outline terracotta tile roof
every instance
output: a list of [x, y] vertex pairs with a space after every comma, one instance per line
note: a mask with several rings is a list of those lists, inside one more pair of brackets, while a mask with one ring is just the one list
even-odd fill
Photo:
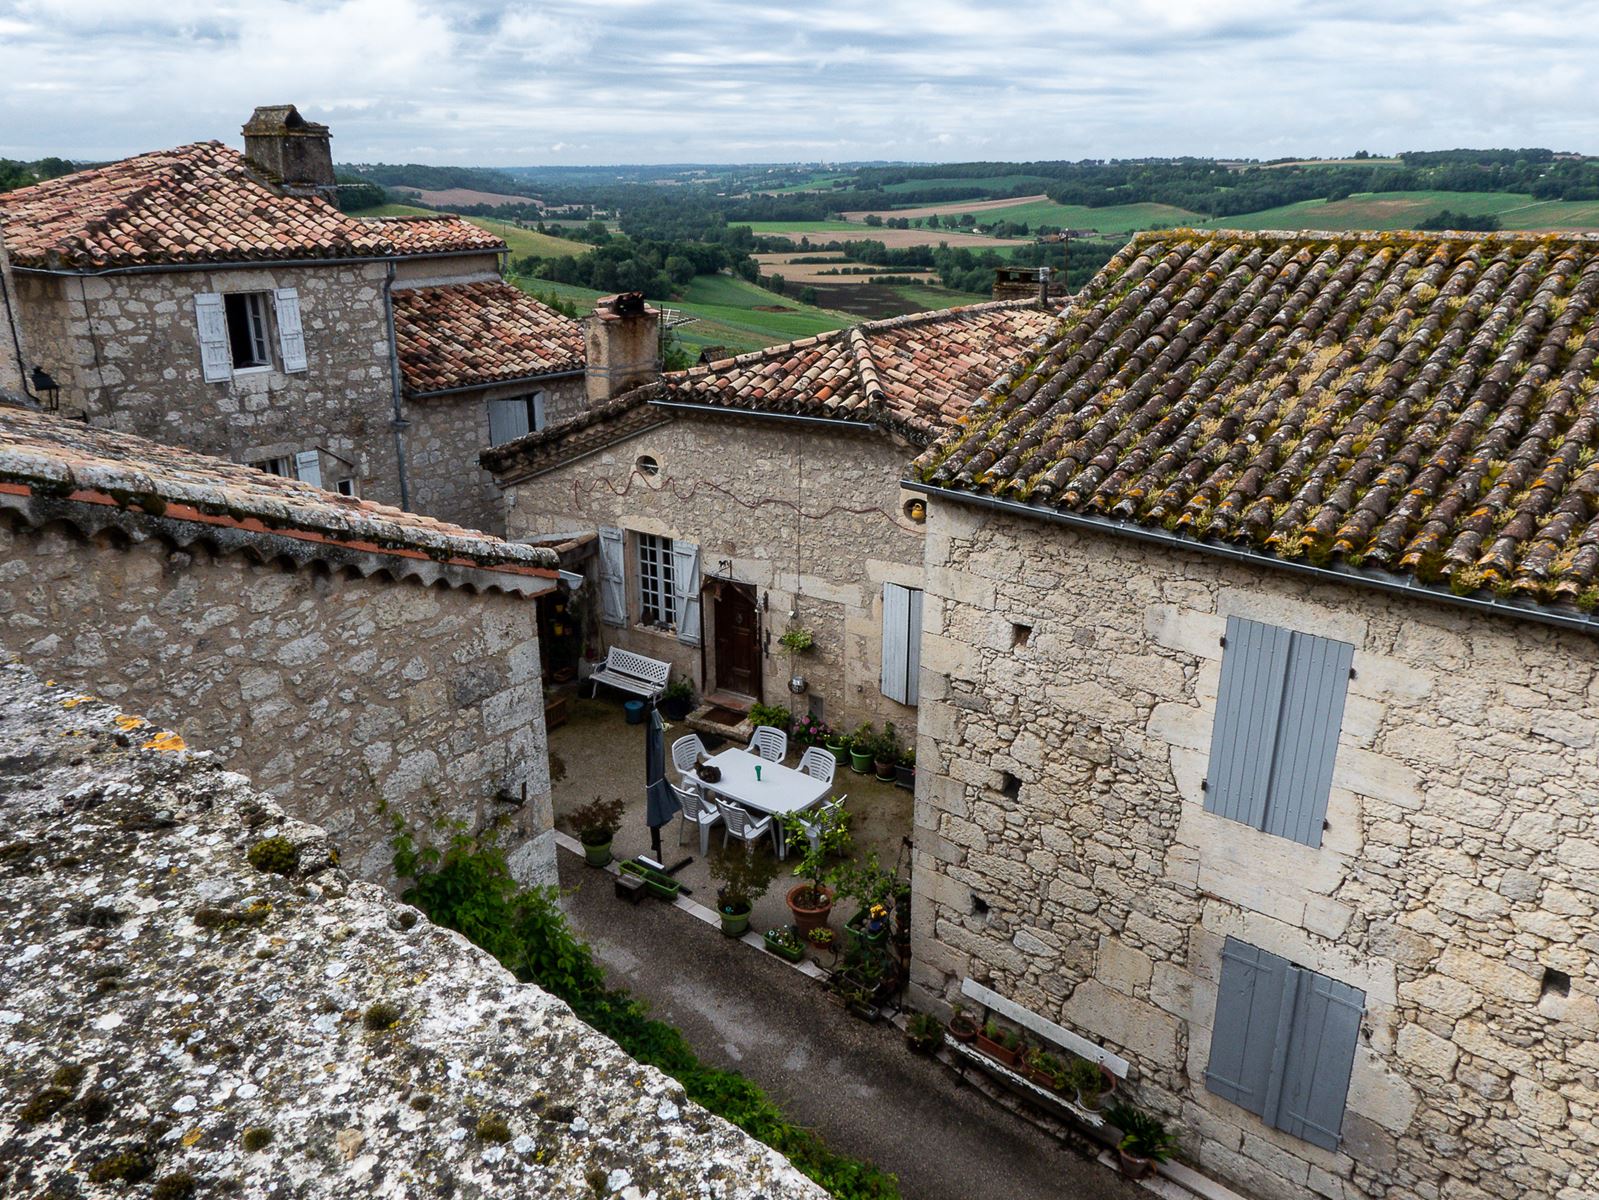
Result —
[[101, 270], [148, 265], [399, 256], [444, 250], [501, 248], [501, 240], [480, 231], [468, 238], [465, 223], [449, 216], [410, 223], [349, 217], [319, 197], [283, 195], [238, 152], [214, 141], [149, 153], [0, 194], [0, 222], [15, 266], [34, 269]]
[[318, 546], [519, 573], [547, 573], [557, 565], [552, 553], [384, 505], [347, 497], [244, 465], [149, 441], [143, 438], [0, 404], [0, 500], [9, 495], [117, 506], [155, 516], [311, 542]]
[[918, 313], [830, 332], [674, 373], [539, 432], [484, 452], [481, 461], [493, 472], [517, 469], [536, 458], [540, 465], [592, 448], [613, 434], [629, 433], [657, 422], [635, 412], [651, 400], [667, 400], [740, 410], [832, 418], [891, 430], [925, 446], [962, 413], [999, 370], [1034, 344], [1049, 328], [1052, 316], [1030, 301], [1013, 301]]
[[585, 360], [584, 334], [579, 323], [498, 279], [481, 282], [394, 290], [393, 295], [397, 345], [407, 391], [417, 396], [470, 386], [583, 370]]
[[437, 214], [379, 218], [353, 218], [362, 224], [374, 229], [391, 245], [394, 253], [401, 256], [437, 253], [478, 251], [489, 253], [505, 250], [507, 245], [502, 238], [452, 214]]
[[1541, 601], [1599, 602], [1599, 238], [1578, 236], [1180, 232], [1139, 236], [1114, 258], [1068, 308], [1047, 347], [999, 377], [959, 427], [918, 461], [915, 471], [932, 484], [1239, 544], [1277, 557], [1374, 569], [1469, 593], [1484, 587]]

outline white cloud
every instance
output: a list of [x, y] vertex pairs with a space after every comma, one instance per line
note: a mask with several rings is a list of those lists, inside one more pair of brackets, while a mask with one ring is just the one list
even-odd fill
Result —
[[1537, 6], [1486, 0], [1194, 0], [1065, 0], [996, 4], [965, 0], [822, 0], [781, 4], [734, 0], [170, 0], [153, 7], [120, 0], [0, 0], [0, 155], [104, 157], [213, 136], [233, 141], [254, 104], [291, 101], [333, 127], [340, 160], [405, 159], [489, 163], [906, 158], [1127, 156], [1184, 153], [1263, 156], [1449, 146], [1485, 142], [1595, 150], [1587, 99], [1595, 93], [1599, 40], [1585, 0], [1546, 0]]

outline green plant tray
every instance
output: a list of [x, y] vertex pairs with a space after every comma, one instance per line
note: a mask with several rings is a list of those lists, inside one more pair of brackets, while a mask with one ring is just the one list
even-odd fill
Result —
[[792, 963], [800, 961], [804, 956], [804, 948], [792, 949], [774, 943], [768, 935], [763, 935], [763, 941], [767, 950], [777, 956]]
[[878, 935], [868, 935], [862, 927], [866, 916], [865, 911], [861, 909], [845, 923], [846, 936], [857, 946], [883, 947], [888, 941], [891, 932], [887, 927]]
[[641, 878], [647, 891], [658, 898], [670, 902], [677, 898], [682, 886], [669, 875], [645, 866], [634, 860], [626, 860], [619, 865], [620, 870]]

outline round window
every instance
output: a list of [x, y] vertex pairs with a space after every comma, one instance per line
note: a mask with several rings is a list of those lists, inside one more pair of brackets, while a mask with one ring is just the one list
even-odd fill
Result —
[[642, 455], [635, 462], [636, 469], [643, 475], [652, 477], [658, 474], [660, 469], [658, 461], [654, 457], [647, 455]]

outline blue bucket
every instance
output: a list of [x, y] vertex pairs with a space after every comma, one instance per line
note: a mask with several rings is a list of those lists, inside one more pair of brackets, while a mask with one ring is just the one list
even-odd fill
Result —
[[624, 704], [627, 724], [632, 725], [642, 724], [645, 716], [645, 703], [641, 700], [628, 700]]

